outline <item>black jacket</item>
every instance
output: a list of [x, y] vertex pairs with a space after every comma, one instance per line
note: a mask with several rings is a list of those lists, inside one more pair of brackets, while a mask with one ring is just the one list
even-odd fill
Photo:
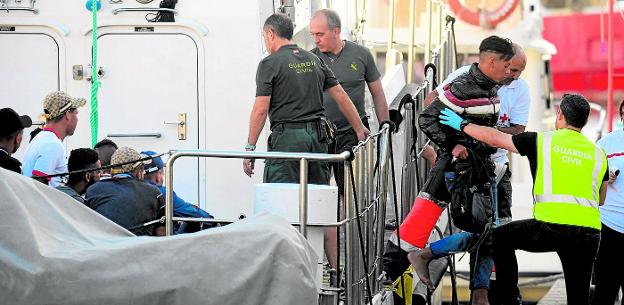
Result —
[[439, 96], [419, 115], [418, 122], [420, 128], [428, 138], [442, 149], [450, 152], [457, 143], [473, 150], [483, 156], [493, 154], [496, 150], [474, 139], [439, 122], [440, 112], [445, 108], [449, 108], [471, 122], [479, 125], [494, 126], [498, 118], [499, 104], [497, 93], [498, 88], [497, 83], [490, 79], [478, 69], [477, 64], [473, 64], [468, 72], [461, 75], [445, 87], [444, 94]]
[[8, 155], [8, 153], [2, 149], [0, 149], [0, 167], [13, 171], [17, 173], [21, 174], [21, 162], [14, 158]]

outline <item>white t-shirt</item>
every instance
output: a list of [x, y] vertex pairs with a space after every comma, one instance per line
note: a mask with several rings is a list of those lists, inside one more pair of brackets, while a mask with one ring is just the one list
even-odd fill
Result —
[[[38, 133], [28, 146], [25, 154], [22, 173], [26, 176], [32, 177], [33, 176], [50, 175], [60, 173], [67, 173], [68, 169], [67, 164], [67, 160], [62, 142], [53, 131], [44, 130]], [[62, 177], [54, 177], [48, 184], [54, 188], [64, 183]]]
[[600, 139], [597, 143], [606, 153], [610, 170], [615, 168], [620, 169], [620, 174], [613, 183], [609, 184], [604, 205], [600, 207], [600, 212], [601, 222], [617, 232], [624, 233], [624, 130], [618, 130], [610, 133]]
[[[513, 124], [526, 126], [528, 122], [528, 118], [530, 105], [530, 96], [527, 83], [522, 78], [511, 82], [509, 85], [501, 86], [498, 91], [498, 95], [500, 100], [500, 106], [499, 117], [497, 123], [497, 127], [510, 127], [510, 123]], [[443, 93], [443, 87], [459, 76], [469, 71], [471, 65], [466, 65], [452, 72], [436, 89], [439, 95]], [[498, 149], [497, 152], [491, 155], [491, 159], [495, 162], [500, 163], [505, 163], [509, 162], [507, 155], [507, 150], [502, 149]]]

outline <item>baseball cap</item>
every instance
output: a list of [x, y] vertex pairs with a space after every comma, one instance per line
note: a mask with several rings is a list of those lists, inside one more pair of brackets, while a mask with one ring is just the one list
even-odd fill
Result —
[[52, 119], [57, 117], [63, 114], [70, 109], [82, 107], [86, 104], [86, 99], [82, 98], [73, 98], [66, 93], [61, 91], [56, 91], [49, 94], [45, 97], [43, 106], [44, 110], [44, 115], [46, 119]]
[[[149, 162], [149, 160], [145, 161], [138, 161], [143, 158], [137, 151], [129, 147], [121, 147], [115, 151], [111, 157], [111, 164], [116, 164], [125, 163], [129, 164], [122, 165], [114, 168], [112, 172], [121, 173], [125, 173], [130, 172], [146, 162]], [[132, 162], [135, 161], [137, 162], [131, 163], [127, 162]]]
[[4, 108], [0, 110], [0, 136], [6, 137], [12, 135], [16, 132], [22, 129], [32, 126], [32, 121], [30, 117], [26, 115], [21, 116], [11, 108]]
[[144, 173], [146, 174], [153, 173], [165, 167], [161, 157], [155, 155], [157, 155], [157, 153], [153, 151], [145, 151], [141, 152], [142, 157], [143, 156], [156, 156], [151, 159], [150, 163], [145, 165], [144, 169]]

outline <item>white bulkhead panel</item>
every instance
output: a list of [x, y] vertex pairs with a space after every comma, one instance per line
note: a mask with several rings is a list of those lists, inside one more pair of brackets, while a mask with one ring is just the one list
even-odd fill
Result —
[[[107, 33], [98, 38], [98, 66], [103, 67], [104, 75], [101, 79], [102, 84], [99, 93], [99, 139], [110, 138], [120, 146], [128, 146], [138, 150], [152, 150], [160, 153], [173, 149], [199, 149], [198, 51], [196, 43], [191, 37], [183, 34]], [[175, 163], [174, 190], [185, 200], [195, 203], [199, 202], [198, 181], [199, 167], [197, 158], [184, 158]], [[182, 113], [185, 117], [186, 134], [179, 134], [178, 125]]]
[[[39, 121], [42, 113], [42, 101], [49, 92], [59, 90], [60, 84], [60, 71], [59, 44], [52, 36], [42, 33], [28, 33], [0, 32], [0, 108], [11, 107], [21, 115], [29, 115], [35, 121]], [[23, 144], [14, 156], [22, 161], [30, 137], [29, 133], [34, 127], [25, 130]]]

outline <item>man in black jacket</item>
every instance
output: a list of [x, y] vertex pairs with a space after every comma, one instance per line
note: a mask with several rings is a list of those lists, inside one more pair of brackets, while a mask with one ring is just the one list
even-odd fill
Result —
[[12, 108], [4, 108], [0, 110], [0, 167], [19, 173], [21, 173], [21, 162], [10, 156], [17, 151], [21, 144], [23, 132], [24, 129], [30, 127], [32, 124], [31, 118], [25, 115], [21, 116], [16, 113]]
[[482, 41], [479, 48], [479, 62], [472, 65], [469, 71], [457, 78], [445, 87], [443, 92], [419, 116], [419, 126], [431, 141], [440, 147], [440, 154], [425, 183], [417, 197], [409, 214], [397, 230], [392, 235], [387, 245], [384, 257], [384, 270], [389, 278], [393, 280], [401, 274], [409, 264], [406, 252], [424, 248], [428, 240], [432, 229], [440, 214], [450, 201], [450, 195], [445, 182], [445, 171], [451, 171], [450, 162], [453, 158], [464, 159], [468, 156], [468, 149], [485, 159], [495, 150], [467, 136], [439, 123], [438, 116], [443, 109], [448, 108], [463, 115], [471, 122], [480, 122], [481, 125], [494, 126], [497, 120], [499, 103], [497, 92], [499, 83], [509, 76], [510, 59], [515, 55], [511, 41], [495, 36], [490, 36]]

